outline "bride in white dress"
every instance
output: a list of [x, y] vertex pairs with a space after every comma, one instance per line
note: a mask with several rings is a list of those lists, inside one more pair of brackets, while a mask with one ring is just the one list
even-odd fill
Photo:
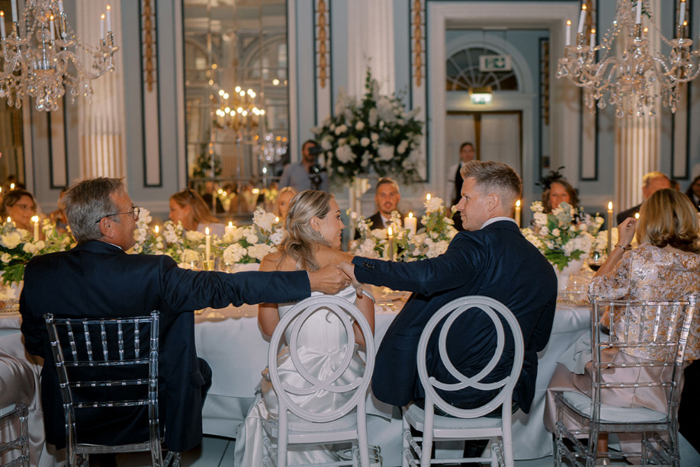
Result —
[[[278, 252], [270, 254], [263, 259], [260, 271], [272, 271], [315, 270], [330, 264], [339, 264], [344, 261], [351, 261], [352, 255], [340, 251], [343, 224], [337, 202], [327, 192], [307, 190], [295, 196], [291, 203], [286, 222], [287, 234]], [[321, 310], [310, 317], [299, 334], [298, 353], [306, 369], [321, 380], [333, 373], [342, 361], [348, 344], [345, 330], [338, 318]], [[263, 456], [263, 421], [276, 420], [278, 416], [278, 402], [265, 368], [256, 401], [240, 428], [235, 447], [235, 466], [261, 467]], [[306, 446], [289, 446], [288, 464], [307, 464], [339, 461], [331, 446]], [[303, 408], [315, 407], [318, 412], [326, 412], [341, 406], [347, 401], [345, 396], [323, 391], [310, 396], [292, 396]], [[264, 335], [271, 336], [281, 318], [295, 304], [260, 304], [258, 314], [259, 325]], [[353, 287], [349, 287], [335, 295], [354, 303], [364, 315], [374, 332], [374, 305], [372, 299], [364, 295], [358, 297]], [[279, 353], [278, 364], [281, 379], [299, 388], [305, 381], [295, 370], [289, 357], [288, 348], [284, 347]], [[361, 374], [364, 363], [354, 344], [353, 358], [348, 368], [336, 384], [352, 382]], [[364, 344], [363, 336], [355, 325], [355, 344]], [[290, 413], [289, 420], [292, 424], [297, 417]]]

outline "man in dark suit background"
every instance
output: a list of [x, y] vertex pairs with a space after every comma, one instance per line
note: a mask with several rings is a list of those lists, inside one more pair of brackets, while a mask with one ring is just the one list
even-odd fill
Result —
[[[60, 449], [66, 445], [63, 409], [57, 375], [43, 315], [50, 312], [59, 318], [102, 317], [110, 318], [148, 315], [153, 310], [160, 310], [159, 402], [161, 427], [165, 428], [165, 444], [171, 451], [182, 452], [201, 443], [202, 431], [201, 411], [204, 397], [211, 382], [211, 370], [204, 360], [197, 358], [194, 341], [194, 319], [192, 311], [209, 306], [220, 308], [233, 304], [295, 301], [309, 296], [312, 289], [332, 294], [349, 282], [339, 269], [325, 268], [316, 272], [265, 273], [259, 272], [231, 274], [180, 269], [172, 258], [165, 256], [129, 255], [124, 252], [134, 246], [134, 233], [139, 214], [120, 179], [101, 178], [80, 182], [69, 188], [61, 204], [78, 245], [69, 251], [35, 257], [27, 265], [19, 304], [23, 320], [21, 328], [27, 351], [45, 359], [42, 375], [42, 401], [47, 442]], [[125, 408], [122, 412], [106, 420], [88, 412], [83, 416], [90, 431], [77, 433], [81, 442], [113, 445], [148, 440], [147, 430], [134, 430], [134, 417], [147, 416], [144, 408]], [[118, 395], [123, 390], [118, 387], [112, 395]]]
[[[500, 301], [514, 313], [522, 329], [525, 353], [522, 371], [513, 395], [514, 406], [528, 413], [534, 396], [537, 371], [537, 353], [545, 348], [550, 336], [556, 303], [557, 281], [553, 268], [538, 250], [523, 237], [512, 217], [516, 200], [521, 196], [522, 184], [519, 176], [506, 164], [495, 162], [470, 161], [462, 170], [464, 181], [458, 206], [466, 232], [457, 233], [444, 254], [436, 258], [410, 263], [395, 263], [359, 257], [355, 257], [352, 264], [345, 263], [341, 266], [347, 274], [360, 282], [415, 292], [389, 328], [378, 350], [372, 384], [374, 395], [384, 402], [399, 406], [425, 397], [416, 371], [416, 356], [419, 338], [426, 323], [439, 308], [457, 298], [473, 295], [484, 295]], [[467, 312], [453, 324], [447, 340], [447, 348], [451, 361], [462, 374], [472, 376], [485, 367], [492, 357], [496, 339], [495, 328], [484, 314], [471, 315]], [[441, 394], [456, 407], [471, 408], [482, 405], [492, 399], [494, 395], [469, 388], [462, 391]], [[454, 381], [440, 361], [436, 339], [429, 343], [427, 355], [429, 373], [441, 381]], [[513, 344], [510, 340], [490, 380], [500, 380], [509, 373], [512, 367]]]
[[[643, 200], [648, 199], [652, 194], [661, 189], [671, 188], [671, 181], [663, 172], [653, 171], [644, 175], [642, 181], [642, 190]], [[633, 217], [640, 211], [641, 203], [625, 211], [619, 213], [616, 217], [617, 223], [619, 224], [629, 217]]]
[[375, 199], [378, 211], [368, 219], [372, 221], [372, 229], [383, 229], [387, 228], [393, 211], [398, 211], [398, 205], [401, 199], [399, 184], [389, 177], [379, 178], [376, 188]]
[[[450, 178], [447, 180], [455, 185], [454, 186], [452, 198], [452, 204], [453, 206], [458, 204], [461, 196], [460, 192], [464, 181], [461, 174], [461, 169], [466, 163], [475, 159], [476, 154], [474, 146], [471, 142], [465, 142], [460, 145], [459, 155], [460, 161], [451, 167], [448, 173]], [[466, 230], [462, 227], [461, 218], [459, 212], [455, 212], [452, 218], [454, 222], [454, 227], [459, 231]]]

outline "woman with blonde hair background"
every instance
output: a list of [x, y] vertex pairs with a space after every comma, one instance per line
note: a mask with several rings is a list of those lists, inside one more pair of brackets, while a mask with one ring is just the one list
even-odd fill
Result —
[[278, 193], [275, 204], [274, 209], [274, 213], [279, 217], [283, 224], [286, 218], [292, 199], [299, 193], [296, 189], [290, 186], [282, 188]]
[[[340, 210], [333, 196], [326, 192], [309, 190], [297, 194], [293, 199], [287, 217], [286, 234], [279, 251], [268, 255], [262, 261], [260, 271], [289, 271], [302, 270], [313, 271], [328, 265], [352, 260], [352, 255], [340, 251], [343, 223], [340, 217]], [[339, 381], [352, 382], [361, 374], [364, 363], [355, 344], [364, 345], [363, 338], [356, 325], [354, 338], [346, 335], [344, 328], [336, 316], [320, 309], [308, 318], [299, 334], [297, 354], [308, 371], [314, 376], [322, 380], [339, 368], [348, 350], [353, 352], [352, 361]], [[262, 465], [263, 453], [263, 422], [276, 420], [278, 416], [278, 401], [268, 378], [263, 378], [257, 398], [247, 417], [236, 443], [234, 465], [251, 467]], [[332, 462], [337, 462], [340, 458], [327, 446], [305, 446], [289, 450], [288, 459], [290, 464], [301, 465]], [[345, 404], [348, 396], [344, 394], [334, 394], [327, 391], [321, 391], [308, 396], [290, 396], [305, 408], [317, 408], [319, 412], [333, 410]], [[281, 319], [295, 304], [259, 304], [258, 321], [263, 334], [271, 336]], [[357, 296], [354, 287], [350, 286], [335, 295], [354, 303], [358, 307], [374, 331], [374, 302], [368, 295]], [[299, 385], [300, 377], [290, 358], [289, 347], [285, 346], [278, 355], [278, 366], [281, 381], [290, 381], [293, 386]], [[290, 421], [295, 417], [290, 414]]]
[[211, 234], [221, 237], [225, 232], [225, 226], [219, 222], [218, 218], [211, 214], [208, 206], [199, 194], [188, 188], [172, 195], [169, 200], [169, 204], [170, 208], [169, 217], [174, 223], [181, 222], [184, 230], [195, 230], [205, 234], [205, 228], [209, 227]]
[[[654, 193], [642, 204], [639, 219], [628, 218], [619, 225], [619, 241], [595, 276], [590, 286], [591, 300], [595, 297], [614, 300], [677, 301], [700, 291], [700, 239], [697, 232], [699, 226], [697, 212], [687, 197], [681, 192], [671, 189], [663, 189]], [[546, 401], [545, 424], [550, 431], [555, 432], [556, 414], [553, 392], [561, 391], [577, 391], [588, 395], [591, 388], [592, 362], [585, 363], [584, 374], [568, 369], [580, 366], [573, 362], [559, 362], [549, 386]], [[603, 403], [624, 407], [639, 406], [666, 413], [667, 396], [663, 388], [642, 388], [603, 392]], [[625, 363], [630, 367], [635, 367], [638, 362], [665, 361], [666, 356], [650, 352], [644, 347], [627, 349], [606, 349], [602, 361]], [[691, 329], [686, 350], [686, 360], [700, 359], [700, 322], [695, 320]], [[662, 371], [670, 371], [672, 366], [657, 365], [651, 367], [647, 366], [638, 367], [641, 380], [650, 381], [660, 378]], [[634, 322], [653, 323], [648, 317], [639, 315], [639, 309], [632, 308], [632, 316], [626, 317]], [[640, 326], [629, 330], [631, 334], [645, 333], [653, 331]], [[605, 381], [614, 383], [616, 374], [612, 371], [605, 374]], [[606, 440], [599, 437], [600, 450], [607, 451]], [[617, 328], [626, 325], [616, 320], [606, 326]], [[630, 245], [635, 234], [639, 247], [632, 249]], [[628, 442], [626, 447], [623, 443], [623, 450], [630, 451]], [[662, 316], [662, 325], [670, 318]]]

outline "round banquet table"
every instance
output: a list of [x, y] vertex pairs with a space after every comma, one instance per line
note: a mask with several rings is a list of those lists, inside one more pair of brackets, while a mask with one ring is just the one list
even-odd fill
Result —
[[[237, 436], [237, 427], [244, 419], [255, 398], [255, 390], [261, 379], [261, 372], [267, 365], [268, 342], [264, 339], [258, 327], [256, 306], [244, 306], [216, 310], [206, 309], [196, 317], [195, 338], [198, 355], [209, 363], [213, 371], [213, 382], [203, 409], [203, 427], [206, 434], [232, 438]], [[543, 421], [545, 392], [559, 358], [574, 341], [585, 332], [590, 332], [590, 312], [588, 307], [558, 304], [549, 345], [540, 353], [535, 397], [530, 415], [519, 411], [513, 417], [514, 456], [517, 460], [541, 458], [552, 454], [551, 435], [545, 430]], [[401, 465], [401, 422], [398, 410], [371, 397], [367, 404], [369, 440], [380, 446], [385, 466]], [[381, 306], [375, 306], [375, 341], [378, 346], [391, 322], [398, 313], [398, 306], [391, 310]]]

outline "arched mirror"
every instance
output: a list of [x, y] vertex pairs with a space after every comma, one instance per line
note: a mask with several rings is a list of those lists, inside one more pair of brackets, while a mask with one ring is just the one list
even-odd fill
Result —
[[285, 0], [184, 0], [184, 46], [188, 184], [202, 194], [219, 216], [248, 216], [260, 204], [269, 210], [277, 194], [276, 179], [284, 163], [288, 161], [287, 148], [289, 133], [287, 62], [287, 14]]

